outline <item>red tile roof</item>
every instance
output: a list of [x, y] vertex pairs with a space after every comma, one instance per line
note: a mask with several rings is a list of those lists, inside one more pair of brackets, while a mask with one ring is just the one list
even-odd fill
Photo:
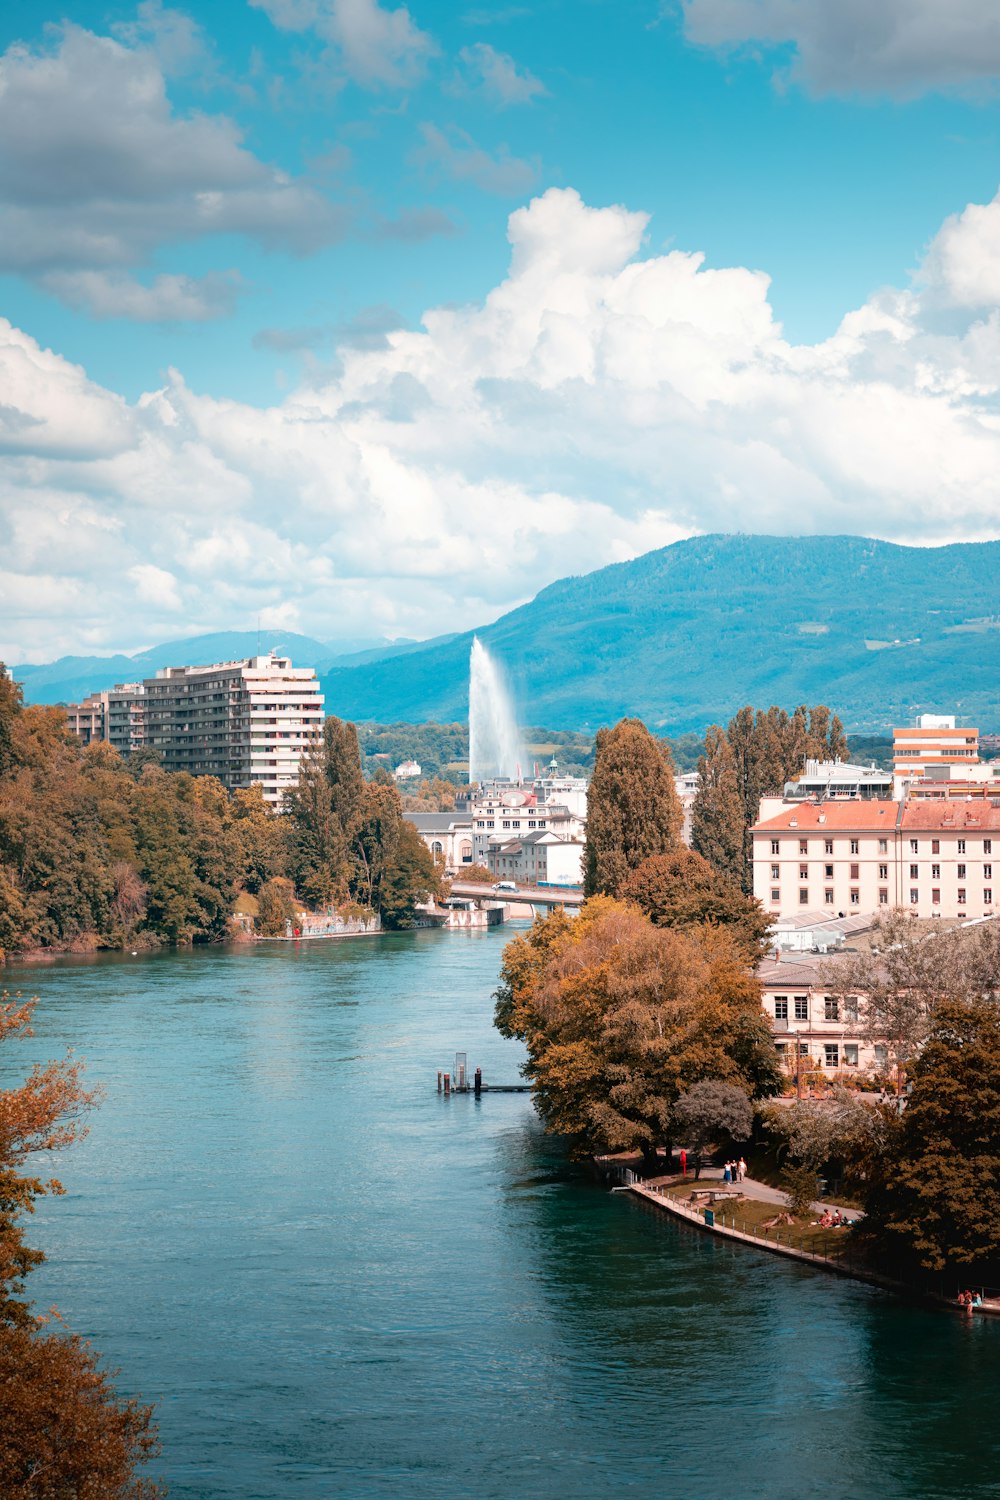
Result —
[[967, 803], [952, 801], [937, 802], [921, 800], [907, 800], [902, 817], [901, 828], [908, 830], [938, 830], [945, 831], [973, 829], [1000, 830], [1000, 797], [987, 800], [981, 799]]
[[879, 831], [894, 827], [901, 804], [891, 800], [857, 799], [848, 801], [841, 800], [810, 803], [798, 803], [785, 809], [775, 817], [756, 824], [754, 831], [769, 830], [790, 830], [813, 831], [823, 828], [834, 830]]

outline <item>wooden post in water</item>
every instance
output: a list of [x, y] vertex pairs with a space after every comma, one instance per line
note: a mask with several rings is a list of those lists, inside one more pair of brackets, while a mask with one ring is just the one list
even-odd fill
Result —
[[449, 1072], [445, 1072], [443, 1076], [444, 1090], [445, 1097], [450, 1097], [451, 1087], [451, 1076]]
[[481, 1097], [482, 1085], [482, 1071], [480, 1067], [476, 1067], [474, 1075], [474, 1093], [477, 1098]]
[[438, 1070], [437, 1075], [437, 1091], [440, 1095], [442, 1091], [443, 1085], [443, 1075], [441, 1070]]

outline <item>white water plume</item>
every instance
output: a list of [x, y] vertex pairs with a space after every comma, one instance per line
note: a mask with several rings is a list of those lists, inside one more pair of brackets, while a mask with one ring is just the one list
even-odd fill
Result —
[[520, 780], [523, 774], [523, 752], [517, 727], [511, 694], [505, 684], [498, 665], [478, 638], [474, 637], [470, 658], [469, 717], [470, 781], [475, 782], [498, 777]]

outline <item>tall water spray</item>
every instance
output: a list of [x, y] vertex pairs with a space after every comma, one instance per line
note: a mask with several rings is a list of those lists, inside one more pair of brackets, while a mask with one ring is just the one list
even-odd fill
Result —
[[470, 658], [469, 721], [470, 765], [470, 782], [497, 777], [519, 779], [523, 772], [523, 753], [516, 723], [511, 695], [504, 682], [499, 667], [478, 638], [474, 637]]

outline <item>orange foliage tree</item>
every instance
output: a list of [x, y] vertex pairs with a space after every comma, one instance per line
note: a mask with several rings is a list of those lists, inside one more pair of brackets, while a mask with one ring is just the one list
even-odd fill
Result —
[[499, 1031], [525, 1041], [529, 1056], [523, 1072], [532, 1080], [536, 1105], [548, 1129], [567, 1138], [575, 1154], [639, 1149], [649, 1156], [672, 1136], [676, 1100], [702, 1079], [720, 1079], [744, 1090], [748, 1098], [775, 1092], [779, 1083], [770, 1031], [761, 1008], [759, 987], [738, 944], [722, 929], [658, 929], [634, 906], [601, 896], [588, 901], [574, 921], [555, 911], [505, 948], [495, 1018]]
[[[53, 1329], [47, 1320], [34, 1314], [25, 1296], [25, 1276], [45, 1259], [42, 1252], [25, 1245], [23, 1220], [41, 1196], [64, 1192], [60, 1182], [25, 1169], [29, 1157], [68, 1146], [85, 1134], [84, 1115], [97, 1101], [97, 1092], [83, 1087], [81, 1064], [71, 1060], [35, 1067], [21, 1086], [0, 1091], [0, 1495], [9, 1500], [155, 1500], [161, 1489], [137, 1475], [137, 1468], [159, 1452], [151, 1407], [118, 1398], [109, 1375], [98, 1368], [97, 1356], [81, 1338]], [[30, 1022], [35, 1001], [13, 1001], [4, 993], [0, 1000], [0, 1042], [31, 1035]]]

